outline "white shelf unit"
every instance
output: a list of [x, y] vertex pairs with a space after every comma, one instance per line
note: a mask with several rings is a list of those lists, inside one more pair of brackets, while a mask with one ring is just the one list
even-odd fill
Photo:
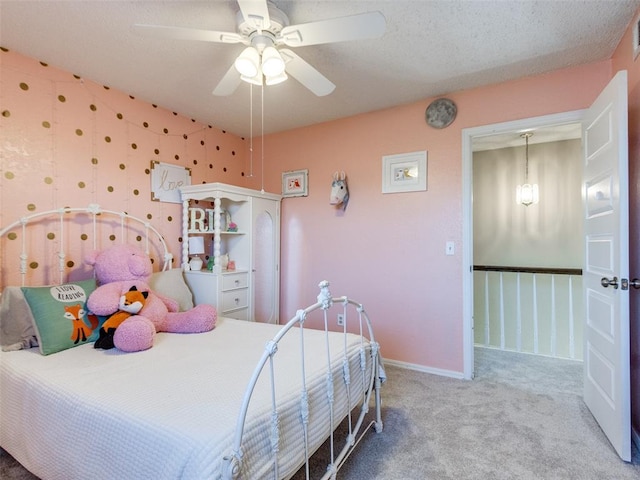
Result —
[[[211, 304], [217, 308], [219, 315], [238, 319], [277, 323], [279, 318], [279, 280], [280, 206], [281, 196], [219, 183], [212, 183], [182, 187], [181, 196], [183, 204], [182, 267], [185, 272], [185, 277], [194, 295], [194, 302]], [[206, 259], [203, 270], [193, 271], [189, 269], [188, 238], [195, 235], [205, 236], [205, 252], [215, 260], [212, 270], [206, 270]], [[236, 264], [234, 269], [222, 269], [220, 256], [228, 253], [229, 260]], [[237, 231], [228, 231], [227, 218], [237, 225]]]

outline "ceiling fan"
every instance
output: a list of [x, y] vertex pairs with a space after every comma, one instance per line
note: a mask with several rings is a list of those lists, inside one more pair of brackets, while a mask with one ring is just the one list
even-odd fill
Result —
[[236, 32], [225, 32], [169, 26], [137, 24], [133, 26], [134, 30], [142, 34], [159, 36], [169, 38], [235, 44], [244, 44], [246, 48], [239, 55], [213, 91], [213, 95], [224, 96], [232, 94], [238, 87], [242, 81], [258, 85], [273, 85], [285, 81], [289, 75], [293, 77], [317, 96], [329, 95], [336, 88], [333, 83], [289, 48], [379, 37], [385, 32], [386, 21], [381, 12], [376, 11], [324, 20], [297, 25], [290, 25], [287, 15], [268, 0], [237, 0], [240, 9], [236, 16]]

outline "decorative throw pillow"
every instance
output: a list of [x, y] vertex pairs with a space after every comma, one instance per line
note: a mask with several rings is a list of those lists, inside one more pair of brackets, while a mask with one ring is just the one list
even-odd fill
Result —
[[98, 338], [100, 324], [104, 319], [87, 312], [86, 303], [88, 297], [96, 289], [96, 283], [94, 279], [60, 285], [40, 287], [21, 287], [33, 315], [35, 331], [37, 336], [41, 354], [46, 355], [54, 353], [86, 343], [93, 342]]
[[33, 317], [30, 309], [24, 297], [21, 287], [15, 286], [6, 286], [0, 297], [0, 343], [3, 351], [10, 351], [37, 346], [37, 340], [34, 327]]
[[180, 268], [176, 268], [160, 272], [153, 273], [148, 282], [150, 289], [159, 294], [178, 301], [180, 311], [187, 311], [194, 307], [192, 294], [184, 279], [183, 273]]

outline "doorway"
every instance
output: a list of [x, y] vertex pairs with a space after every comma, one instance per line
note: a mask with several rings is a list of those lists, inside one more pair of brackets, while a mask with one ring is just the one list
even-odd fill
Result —
[[583, 170], [584, 242], [583, 287], [585, 315], [584, 332], [584, 401], [620, 457], [627, 462], [631, 457], [631, 432], [629, 322], [628, 168], [628, 135], [627, 72], [622, 70], [615, 75], [589, 108], [583, 111], [577, 111], [463, 130], [463, 335], [463, 355], [465, 378], [473, 378], [473, 270], [472, 145], [474, 137], [515, 130], [579, 122], [583, 124]]
[[473, 154], [474, 142], [478, 143], [482, 139], [501, 138], [497, 136], [532, 130], [555, 127], [561, 130], [581, 122], [585, 112], [581, 110], [496, 124], [464, 129], [462, 133], [463, 179], [463, 270], [465, 274], [463, 285], [463, 296], [464, 300], [463, 309], [464, 324], [463, 329], [464, 339], [464, 378], [469, 379], [474, 378], [474, 343], [475, 333], [473, 319], [473, 294], [474, 290], [473, 271], [474, 262], [473, 241]]
[[[581, 124], [572, 124], [515, 131], [473, 138], [473, 221], [474, 345], [517, 353], [525, 353], [561, 359], [582, 360], [582, 320], [583, 316], [581, 267], [583, 259], [581, 176], [582, 165]], [[517, 188], [525, 183], [534, 186], [540, 197], [517, 200]]]

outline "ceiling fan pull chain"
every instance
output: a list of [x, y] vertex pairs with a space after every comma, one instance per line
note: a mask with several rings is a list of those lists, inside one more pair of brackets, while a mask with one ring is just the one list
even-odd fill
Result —
[[250, 84], [250, 170], [249, 177], [253, 177], [253, 86], [254, 85]]
[[261, 86], [261, 192], [264, 193], [264, 81]]

